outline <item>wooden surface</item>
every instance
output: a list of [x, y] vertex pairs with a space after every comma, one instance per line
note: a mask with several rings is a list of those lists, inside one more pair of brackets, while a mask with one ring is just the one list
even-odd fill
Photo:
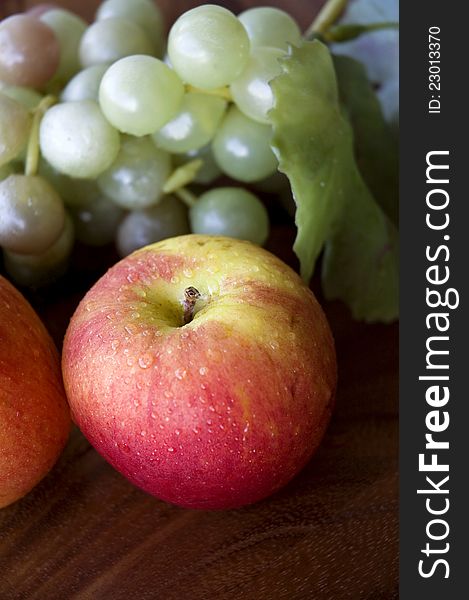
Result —
[[[66, 600], [73, 597], [82, 600], [212, 600], [389, 599], [397, 597], [398, 562], [397, 487], [397, 448], [398, 326], [370, 326], [354, 323], [340, 304], [325, 304], [336, 340], [339, 364], [339, 387], [335, 414], [320, 450], [298, 477], [273, 497], [248, 508], [226, 512], [190, 511], [170, 506], [140, 492], [103, 461], [76, 429], [58, 465], [27, 497], [0, 512], [0, 600]], [[71, 311], [83, 292], [79, 286], [63, 293], [63, 297], [36, 296], [32, 299], [56, 340], [60, 342]], [[293, 262], [290, 247], [292, 228], [276, 225], [269, 246], [287, 261]], [[273, 2], [288, 9], [306, 26], [318, 2]], [[172, 16], [187, 8], [188, 2], [168, 0], [162, 4]], [[91, 15], [93, 2], [81, 1], [81, 13]], [[238, 11], [251, 3], [243, 1], [228, 3]]]

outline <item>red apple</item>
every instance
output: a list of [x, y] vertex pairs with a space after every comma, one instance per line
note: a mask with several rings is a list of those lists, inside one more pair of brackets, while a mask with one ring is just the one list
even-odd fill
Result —
[[332, 336], [320, 306], [296, 273], [272, 254], [250, 243], [222, 237], [189, 235], [160, 242], [137, 251], [112, 267], [85, 296], [71, 320], [65, 339], [62, 363], [65, 385], [74, 419], [90, 442], [118, 471], [144, 490], [174, 504], [194, 508], [235, 508], [264, 498], [288, 482], [310, 458], [320, 442], [331, 414], [336, 384], [336, 361]]
[[24, 496], [43, 478], [55, 463], [67, 440], [70, 428], [70, 416], [61, 376], [59, 356], [52, 340], [37, 315], [25, 299], [7, 280], [0, 276], [0, 508], [5, 506]]

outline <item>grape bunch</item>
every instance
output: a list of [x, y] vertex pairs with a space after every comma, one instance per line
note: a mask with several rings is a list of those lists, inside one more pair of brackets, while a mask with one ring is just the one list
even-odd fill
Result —
[[[221, 6], [207, 4], [185, 12], [173, 25], [166, 40], [161, 12], [151, 0], [104, 0], [91, 25], [69, 11], [48, 5], [0, 21], [0, 239], [6, 271], [17, 284], [39, 286], [64, 272], [75, 241], [96, 247], [114, 242], [121, 257], [149, 243], [188, 232], [226, 235], [264, 244], [270, 231], [266, 208], [256, 196], [242, 186], [267, 181], [277, 172], [277, 159], [271, 148], [272, 129], [267, 116], [274, 100], [269, 83], [280, 71], [279, 59], [288, 51], [288, 44], [299, 45], [302, 35], [296, 22], [286, 12], [270, 7], [251, 8], [237, 16]], [[238, 183], [204, 190], [223, 175]]]

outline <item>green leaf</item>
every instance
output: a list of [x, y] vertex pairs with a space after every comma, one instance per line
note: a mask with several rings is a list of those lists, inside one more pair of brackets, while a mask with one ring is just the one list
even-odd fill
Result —
[[398, 237], [396, 228], [374, 201], [358, 174], [350, 186], [350, 197], [354, 200], [348, 203], [343, 215], [342, 226], [326, 243], [322, 266], [322, 280], [325, 297], [329, 299], [341, 299], [349, 306], [355, 319], [371, 322], [380, 321], [389, 322], [398, 318], [399, 308], [398, 287], [399, 283], [398, 260]]
[[288, 176], [297, 207], [296, 214], [297, 236], [293, 247], [300, 261], [302, 277], [308, 281], [313, 274], [315, 263], [325, 242], [342, 214], [347, 195], [347, 175], [344, 171], [344, 164], [348, 163], [352, 148], [347, 126], [341, 116], [336, 78], [330, 53], [322, 43], [317, 40], [305, 43], [301, 48], [292, 47], [292, 54], [281, 61], [283, 73], [271, 82], [276, 105], [268, 114], [274, 130], [272, 145], [279, 160], [279, 170]]
[[394, 223], [398, 224], [399, 172], [397, 139], [392, 129], [386, 121], [383, 115], [380, 104], [367, 77], [365, 67], [354, 59], [344, 56], [332, 56], [338, 80], [340, 98], [353, 129], [355, 158], [359, 169], [365, 181], [374, 197]]
[[341, 112], [334, 68], [329, 51], [321, 42], [316, 40], [305, 44], [300, 48], [292, 48], [291, 54], [281, 60], [283, 73], [271, 83], [275, 98], [275, 106], [269, 115], [273, 128], [273, 146], [279, 159], [279, 169], [289, 177], [297, 207], [296, 215], [297, 233], [294, 249], [299, 259], [303, 278], [309, 281], [319, 254], [325, 245], [323, 268], [323, 285], [326, 297], [342, 299], [347, 303], [356, 318], [368, 321], [390, 321], [398, 316], [397, 232], [369, 191], [355, 163], [353, 132], [348, 120]]

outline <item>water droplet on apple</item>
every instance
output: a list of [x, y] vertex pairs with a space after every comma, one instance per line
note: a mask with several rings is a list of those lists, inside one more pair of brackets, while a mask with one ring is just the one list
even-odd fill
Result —
[[175, 377], [180, 380], [184, 379], [186, 376], [187, 372], [186, 370], [182, 368], [178, 368], [175, 372]]
[[131, 273], [129, 273], [126, 277], [126, 278], [129, 283], [134, 283], [135, 279], [133, 274]]
[[146, 436], [146, 431], [144, 430], [143, 429], [140, 433], [141, 436], [144, 437]]
[[146, 369], [150, 367], [153, 363], [153, 356], [148, 353], [141, 356], [138, 361], [139, 366], [143, 369]]
[[115, 351], [117, 350], [120, 344], [121, 343], [117, 340], [113, 340], [111, 343], [111, 348]]
[[[152, 412], [151, 414], [151, 418], [154, 419], [158, 418], [157, 417], [156, 413]], [[154, 437], [153, 435], [152, 437]]]
[[138, 319], [140, 317], [140, 313], [136, 311], [131, 313], [131, 318], [136, 319]]
[[124, 383], [126, 384], [130, 384], [131, 380], [130, 377], [126, 377], [125, 379], [124, 377]]
[[269, 345], [274, 350], [278, 350], [279, 348], [279, 343], [276, 341], [271, 341]]
[[198, 434], [199, 433], [199, 429], [197, 427], [193, 427], [195, 428], [192, 428], [192, 430], [194, 434]]
[[130, 453], [130, 449], [128, 445], [124, 443], [118, 443], [117, 445], [119, 449], [123, 452], [127, 454]]
[[199, 370], [200, 375], [204, 376], [205, 375], [207, 374], [208, 370], [208, 368], [206, 367], [201, 367]]
[[172, 284], [175, 284], [179, 283], [179, 278], [175, 276], [171, 277], [171, 280], [170, 280]]
[[146, 329], [142, 331], [142, 335], [146, 337], [150, 335], [150, 331], [147, 329]]
[[173, 396], [172, 392], [168, 390], [165, 390], [164, 392], [164, 396], [169, 399], [170, 398], [174, 397]]
[[209, 426], [211, 426], [213, 423], [212, 419], [207, 419], [206, 424]]
[[134, 406], [136, 407], [140, 406], [140, 403], [138, 399], [136, 397], [134, 400]]
[[174, 432], [176, 436], [179, 436], [181, 432], [179, 429], [175, 429]]
[[124, 325], [124, 329], [130, 336], [133, 332], [132, 328], [126, 325], [125, 327]]
[[183, 273], [186, 278], [192, 278], [193, 274], [192, 270], [187, 268], [183, 270]]
[[169, 447], [168, 446], [167, 451], [172, 453], [176, 450], [172, 447]]
[[211, 412], [215, 412], [215, 407], [213, 405], [209, 405], [209, 407], [208, 407]]
[[131, 366], [135, 363], [135, 359], [133, 357], [129, 357], [126, 362], [127, 362], [128, 367], [129, 366]]

